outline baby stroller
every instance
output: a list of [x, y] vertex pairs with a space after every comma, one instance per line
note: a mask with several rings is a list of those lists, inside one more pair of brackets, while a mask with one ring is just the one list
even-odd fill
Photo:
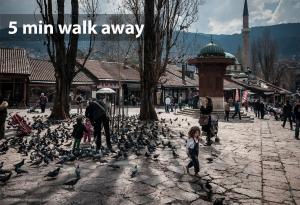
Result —
[[[212, 143], [211, 142], [211, 140], [214, 136], [215, 138], [215, 142], [219, 142], [219, 139], [217, 133], [218, 135], [218, 116], [214, 115], [211, 115], [211, 120], [210, 127], [208, 128], [207, 126], [209, 125], [204, 124], [204, 127], [201, 121], [200, 119], [199, 122], [202, 127], [203, 132], [202, 132], [207, 138], [208, 144]], [[209, 137], [207, 132], [208, 130], [206, 129], [211, 129], [210, 130], [211, 135]]]
[[30, 134], [32, 130], [30, 126], [23, 117], [22, 117], [17, 113], [13, 115], [12, 115], [9, 120], [8, 124], [15, 128], [17, 128], [17, 136], [25, 136]]
[[38, 113], [38, 111], [36, 110], [39, 106], [39, 101], [37, 102], [32, 106], [28, 108], [30, 109], [27, 110], [28, 113]]
[[211, 128], [212, 137], [215, 137], [216, 143], [219, 139], [217, 133], [218, 135], [218, 116], [214, 115], [211, 115], [211, 126], [210, 130]]

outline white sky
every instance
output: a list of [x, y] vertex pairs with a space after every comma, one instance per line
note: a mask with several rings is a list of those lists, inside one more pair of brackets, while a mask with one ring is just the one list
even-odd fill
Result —
[[[199, 19], [190, 29], [190, 31], [196, 31], [201, 33], [224, 34], [240, 33], [242, 25], [242, 17], [244, 0], [205, 0], [205, 3], [199, 7]], [[289, 23], [300, 22], [300, 0], [248, 0], [248, 4], [250, 16], [250, 27], [257, 26], [272, 25], [282, 23]], [[26, 14], [34, 12], [35, 8], [37, 8], [35, 0], [0, 0], [0, 14]], [[101, 8], [102, 13], [112, 13], [118, 6], [118, 4], [123, 0], [101, 0], [102, 5]]]

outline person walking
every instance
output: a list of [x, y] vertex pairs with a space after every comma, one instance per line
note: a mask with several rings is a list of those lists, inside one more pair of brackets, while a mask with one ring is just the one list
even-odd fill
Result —
[[299, 134], [300, 118], [300, 99], [299, 99], [296, 104], [294, 108], [294, 112], [296, 123], [295, 133], [295, 137], [298, 141], [299, 139]]
[[190, 173], [189, 170], [191, 167], [194, 167], [194, 172], [196, 176], [197, 176], [200, 170], [199, 159], [198, 160], [199, 154], [199, 143], [201, 140], [201, 132], [199, 127], [197, 126], [195, 126], [191, 128], [188, 133], [188, 138], [186, 144], [187, 153], [189, 158], [191, 159], [189, 163], [186, 167], [187, 172], [188, 174]]
[[0, 140], [3, 139], [4, 139], [5, 135], [5, 123], [7, 116], [7, 112], [8, 102], [3, 100], [5, 99], [1, 96], [0, 97]]
[[224, 109], [225, 113], [225, 118], [224, 119], [225, 121], [229, 121], [230, 107], [229, 103], [228, 102], [227, 100], [225, 103]]
[[284, 129], [287, 120], [289, 120], [290, 125], [290, 129], [293, 130], [292, 119], [292, 109], [293, 109], [291, 104], [290, 103], [288, 99], [286, 102], [286, 103], [283, 108], [283, 117], [284, 117], [282, 126]]
[[99, 100], [94, 100], [90, 102], [86, 110], [85, 116], [89, 119], [94, 127], [94, 137], [96, 141], [96, 150], [98, 151], [102, 148], [101, 134], [102, 127], [103, 125], [104, 129], [106, 137], [106, 143], [107, 147], [111, 152], [115, 152], [112, 148], [110, 136], [110, 128], [109, 124], [110, 120], [109, 111], [107, 105], [103, 102], [103, 98]]
[[256, 100], [255, 104], [254, 102], [255, 116], [258, 118], [260, 118], [260, 100]]
[[41, 95], [39, 101], [40, 106], [41, 110], [41, 113], [44, 113], [46, 108], [47, 102], [48, 104], [48, 100], [47, 95], [46, 97], [44, 93], [41, 93]]
[[79, 114], [83, 114], [82, 113], [83, 102], [84, 100], [81, 94], [79, 94], [76, 98], [77, 109], [77, 113]]
[[179, 110], [182, 110], [183, 102], [183, 98], [181, 93], [178, 100], [179, 108]]
[[263, 118], [264, 120], [265, 110], [265, 105], [263, 101], [261, 101], [259, 105], [260, 116], [262, 120]]
[[171, 99], [168, 95], [165, 99], [165, 110], [168, 114], [170, 112], [171, 100]]
[[236, 101], [234, 106], [235, 108], [235, 112], [233, 116], [232, 117], [233, 120], [238, 113], [239, 116], [240, 121], [241, 119], [240, 106], [240, 102], [238, 101]]
[[204, 103], [201, 105], [200, 110], [201, 115], [200, 118], [200, 125], [202, 126], [202, 130], [207, 133], [206, 141], [207, 141], [206, 145], [209, 146], [212, 144], [212, 139], [211, 141], [212, 136], [211, 125], [211, 114], [213, 110], [213, 105], [212, 101], [210, 97], [205, 97], [204, 99]]

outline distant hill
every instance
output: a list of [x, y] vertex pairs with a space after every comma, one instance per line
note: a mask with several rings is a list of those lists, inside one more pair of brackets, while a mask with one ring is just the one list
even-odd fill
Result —
[[[289, 57], [296, 55], [300, 56], [300, 23], [293, 23], [289, 24], [284, 24], [269, 26], [255, 27], [251, 28], [251, 32], [250, 35], [251, 41], [261, 36], [265, 30], [269, 30], [273, 38], [277, 41], [279, 49], [279, 53], [280, 57], [284, 58]], [[47, 55], [46, 49], [42, 40], [41, 36], [35, 36], [25, 37], [20, 34], [16, 36], [9, 36], [6, 28], [5, 29], [0, 30], [0, 47], [19, 47], [26, 48], [32, 56], [37, 57], [46, 57]], [[226, 51], [236, 55], [239, 46], [242, 46], [242, 34], [234, 34], [232, 35], [212, 35], [214, 41], [222, 46]], [[194, 56], [200, 51], [201, 47], [206, 44], [210, 41], [211, 35], [207, 34], [197, 33], [184, 33], [184, 44], [188, 45], [192, 44], [196, 40], [199, 44], [199, 48], [196, 48], [193, 54]], [[87, 42], [82, 41], [80, 44], [80, 48], [84, 50], [87, 46]], [[32, 39], [40, 39], [40, 41], [32, 41]], [[28, 38], [25, 42], [24, 38]]]

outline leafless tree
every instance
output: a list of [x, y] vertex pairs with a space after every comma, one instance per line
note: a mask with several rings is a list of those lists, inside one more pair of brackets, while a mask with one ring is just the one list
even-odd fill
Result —
[[272, 76], [276, 68], [275, 67], [275, 63], [277, 62], [278, 52], [277, 48], [277, 44], [275, 40], [271, 38], [271, 35], [269, 31], [265, 31], [261, 37], [256, 40], [254, 44], [256, 48], [256, 53], [258, 62], [260, 66], [261, 71], [263, 75], [264, 80], [270, 82], [274, 79], [271, 78], [274, 76]]
[[[77, 63], [77, 55], [79, 35], [71, 33], [67, 37], [65, 34], [61, 34], [58, 29], [58, 25], [62, 25], [67, 22], [66, 15], [66, 6], [65, 1], [59, 0], [55, 1], [49, 0], [36, 0], [44, 24], [52, 25], [54, 29], [54, 34], [46, 34], [46, 46], [49, 57], [55, 69], [56, 87], [55, 100], [50, 118], [57, 119], [64, 119], [69, 117], [69, 97], [70, 89], [73, 79], [86, 62], [92, 50], [92, 36], [90, 40], [90, 47], [86, 56], [83, 61]], [[89, 13], [89, 17], [93, 22], [97, 12], [96, 8], [98, 8], [98, 0], [85, 1], [81, 2], [78, 0], [71, 0], [71, 24], [79, 24], [79, 13], [80, 3], [84, 6]], [[80, 65], [78, 70], [76, 70], [76, 65]]]
[[258, 66], [259, 62], [258, 64], [257, 48], [256, 41], [253, 41], [251, 44], [251, 63], [252, 73], [255, 75], [260, 75], [260, 70], [259, 72]]
[[135, 16], [136, 23], [141, 24], [143, 21], [145, 25], [143, 38], [139, 42], [138, 48], [139, 62], [139, 69], [141, 80], [142, 96], [141, 101], [140, 118], [143, 120], [157, 120], [157, 115], [154, 108], [154, 97], [155, 89], [160, 78], [166, 71], [167, 65], [169, 61], [170, 50], [174, 47], [179, 35], [184, 29], [189, 28], [191, 24], [197, 20], [198, 7], [202, 0], [146, 0], [142, 1], [138, 0], [124, 0], [125, 7]]

